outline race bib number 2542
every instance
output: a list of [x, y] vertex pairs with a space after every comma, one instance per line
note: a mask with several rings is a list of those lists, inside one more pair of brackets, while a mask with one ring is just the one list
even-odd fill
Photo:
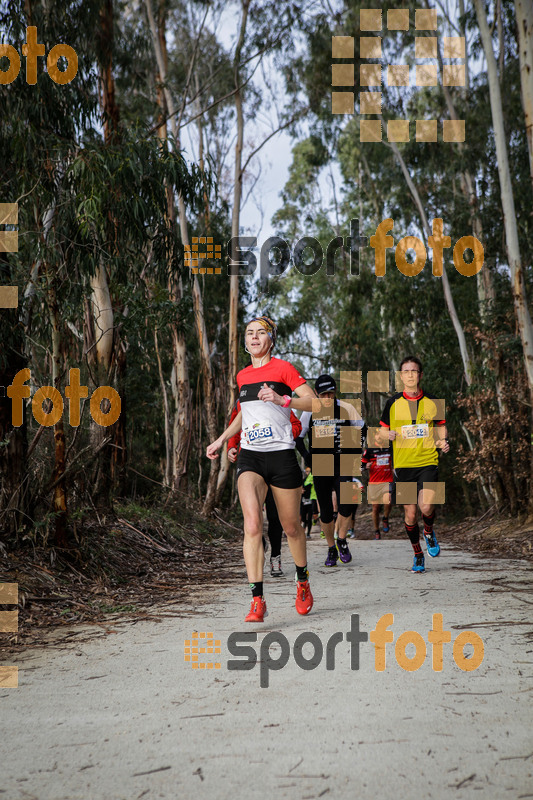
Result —
[[429, 427], [427, 423], [422, 424], [404, 425], [401, 429], [403, 439], [414, 439], [421, 438], [429, 436]]

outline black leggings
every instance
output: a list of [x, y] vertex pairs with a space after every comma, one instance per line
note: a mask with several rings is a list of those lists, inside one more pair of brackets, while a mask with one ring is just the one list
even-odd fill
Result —
[[[337, 498], [338, 513], [344, 517], [350, 517], [356, 505], [354, 504], [340, 504], [340, 478], [332, 476], [314, 476], [314, 485], [320, 509], [320, 517], [322, 522], [327, 524], [333, 521], [334, 517], [332, 497], [332, 491], [335, 490]], [[351, 485], [351, 478], [347, 478], [346, 481]]]
[[271, 557], [275, 557], [281, 554], [281, 543], [283, 530], [279, 518], [277, 509], [271, 488], [269, 487], [266, 497], [265, 502], [268, 525], [268, 533], [271, 549]]
[[312, 526], [313, 520], [313, 502], [307, 504], [301, 503], [301, 509], [302, 513], [301, 513], [303, 525], [307, 528], [306, 534], [310, 534]]

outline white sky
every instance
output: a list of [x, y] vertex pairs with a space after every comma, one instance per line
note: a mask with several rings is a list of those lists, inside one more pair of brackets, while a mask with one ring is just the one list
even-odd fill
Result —
[[[272, 216], [282, 205], [280, 193], [288, 179], [288, 172], [292, 159], [291, 149], [294, 143], [286, 131], [281, 131], [274, 136], [267, 143], [251, 161], [246, 178], [249, 189], [251, 176], [261, 175], [250, 193], [244, 187], [241, 211], [241, 234], [246, 235], [255, 235], [260, 243], [275, 233], [271, 223]], [[266, 102], [254, 119], [245, 121], [243, 157], [243, 164], [251, 151], [277, 127], [276, 109], [266, 108]], [[230, 2], [225, 5], [223, 12], [216, 23], [218, 37], [229, 54], [233, 53], [239, 28], [241, 11], [239, 3]], [[253, 82], [266, 98], [270, 93], [264, 81], [262, 71], [259, 67], [254, 75]], [[283, 83], [280, 77], [277, 83], [279, 90], [279, 110], [283, 111], [286, 100]], [[274, 72], [265, 58], [265, 70], [269, 81], [273, 79]], [[233, 142], [228, 163], [233, 174]], [[190, 142], [191, 153], [196, 153], [197, 149], [195, 142]], [[208, 17], [207, 25], [213, 30], [213, 17]], [[193, 137], [195, 133], [194, 126], [187, 126]]]

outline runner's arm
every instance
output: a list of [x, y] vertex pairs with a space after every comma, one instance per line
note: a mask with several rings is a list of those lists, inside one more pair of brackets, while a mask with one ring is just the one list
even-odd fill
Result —
[[[228, 439], [227, 444], [227, 448], [228, 452], [233, 449], [238, 450], [240, 443], [240, 431]], [[239, 412], [240, 410], [240, 405], [238, 400], [233, 409], [230, 417], [229, 424], [231, 424]]]
[[305, 466], [311, 467], [311, 456], [309, 452], [306, 448], [303, 436], [299, 436], [295, 441], [296, 448], [304, 460]]
[[[313, 390], [305, 383], [293, 389], [300, 397], [291, 398], [288, 408], [297, 409], [307, 411], [313, 411], [312, 403], [316, 396]], [[278, 394], [265, 383], [258, 393], [258, 399], [268, 402], [272, 402], [283, 407], [285, 401], [283, 396]]]
[[447, 440], [447, 428], [446, 424], [440, 425], [437, 428], [439, 438], [437, 439], [435, 436], [435, 446], [439, 449], [441, 449], [443, 453], [447, 453], [450, 448], [449, 444]]
[[396, 431], [393, 430], [391, 431], [388, 426], [380, 422], [380, 427], [375, 429], [375, 446], [381, 448], [385, 448], [389, 446], [391, 441], [394, 441], [397, 435]]
[[379, 427], [376, 432], [375, 437], [375, 445], [382, 448], [390, 445], [390, 441], [394, 441], [397, 435], [397, 431], [391, 428], [391, 406], [394, 398], [389, 398], [386, 403], [379, 423]]
[[311, 455], [305, 445], [305, 436], [310, 437], [310, 432], [311, 412], [304, 411], [301, 415], [300, 419], [301, 425], [301, 431], [299, 435], [295, 440], [296, 448], [304, 460], [305, 465], [311, 467]]
[[316, 395], [312, 388], [305, 382], [294, 390], [298, 396], [292, 398], [289, 407], [293, 409], [299, 409], [305, 411], [313, 411], [313, 399], [316, 399]]
[[239, 411], [235, 418], [218, 439], [207, 447], [206, 454], [208, 458], [213, 459], [217, 457], [218, 451], [228, 439], [229, 439], [241, 430], [242, 426], [242, 411]]

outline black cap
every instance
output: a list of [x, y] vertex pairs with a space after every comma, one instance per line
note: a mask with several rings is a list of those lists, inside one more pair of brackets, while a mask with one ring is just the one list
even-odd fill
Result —
[[324, 375], [319, 376], [315, 382], [315, 390], [318, 395], [327, 392], [336, 392], [337, 386], [335, 379], [331, 376], [327, 374], [322, 374]]

